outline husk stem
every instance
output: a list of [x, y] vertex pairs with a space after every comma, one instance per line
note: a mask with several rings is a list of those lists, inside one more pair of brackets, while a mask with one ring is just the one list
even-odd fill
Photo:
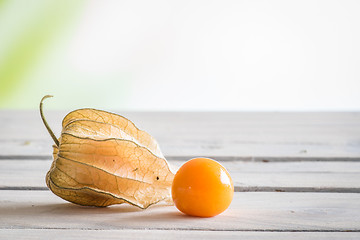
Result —
[[40, 112], [41, 118], [46, 128], [56, 145], [57, 146], [59, 147], [59, 142], [55, 135], [49, 126], [44, 116], [43, 111], [43, 102], [45, 99], [53, 97], [52, 95], [48, 95], [44, 96], [41, 100], [39, 108], [40, 108]]

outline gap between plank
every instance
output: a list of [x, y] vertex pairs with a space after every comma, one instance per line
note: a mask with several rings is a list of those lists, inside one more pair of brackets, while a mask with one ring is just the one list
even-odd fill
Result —
[[[338, 161], [355, 162], [360, 161], [360, 157], [296, 157], [290, 156], [288, 157], [284, 156], [276, 157], [256, 156], [203, 156], [201, 157], [206, 157], [214, 159], [220, 161], [232, 161], [255, 162], [286, 162], [315, 161], [319, 161], [334, 162]], [[198, 156], [164, 156], [169, 160], [183, 160], [185, 161]]]
[[0, 228], [1, 229], [13, 229], [32, 230], [36, 229], [45, 230], [70, 230], [95, 231], [122, 230], [155, 230], [162, 231], [166, 230], [189, 231], [206, 231], [217, 232], [215, 231], [224, 232], [228, 231], [235, 232], [360, 232], [360, 229], [350, 229], [334, 230], [336, 229], [330, 230], [320, 230], [308, 229], [310, 230], [305, 229], [301, 230], [293, 229], [215, 229], [193, 228], [136, 228], [132, 227], [124, 228], [108, 229], [86, 228], [52, 228], [46, 227], [40, 228], [36, 227], [32, 228], [28, 228], [14, 227], [8, 228], [4, 227], [6, 228]]
[[[288, 192], [321, 193], [360, 193], [360, 188], [323, 188], [301, 187], [243, 187], [235, 186], [234, 189], [235, 192]], [[7, 187], [0, 187], [0, 190], [26, 191], [47, 191], [50, 190], [46, 187], [42, 187], [20, 186], [9, 186]]]
[[[257, 156], [253, 157], [249, 156], [200, 156], [205, 157], [214, 159], [220, 161], [232, 161], [255, 162], [286, 162], [315, 161], [319, 161], [334, 162], [339, 161], [352, 162], [356, 162], [360, 161], [360, 157], [290, 157], [292, 156], [286, 157], [265, 157]], [[52, 160], [52, 155], [0, 155], [0, 160]], [[185, 161], [199, 156], [165, 156], [167, 160], [180, 160]]]
[[0, 160], [52, 160], [52, 156], [48, 155], [0, 155]]

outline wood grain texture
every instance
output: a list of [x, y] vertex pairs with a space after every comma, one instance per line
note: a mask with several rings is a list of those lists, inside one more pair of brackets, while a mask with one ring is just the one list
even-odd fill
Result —
[[268, 240], [279, 240], [283, 239], [302, 240], [330, 240], [344, 239], [351, 240], [358, 240], [360, 237], [360, 233], [356, 232], [255, 232], [233, 231], [194, 231], [184, 230], [180, 231], [174, 230], [129, 230], [125, 229], [115, 230], [88, 230], [66, 229], [0, 229], [0, 239], [16, 239], [21, 240], [44, 239], [61, 240], [65, 239], [70, 240], [89, 239], [87, 240], [97, 239], [95, 240], [102, 239], [152, 239], [156, 240], [167, 239], [220, 239], [238, 239], [257, 240], [261, 239]]
[[[220, 113], [151, 113], [120, 113], [135, 122], [142, 129], [153, 135], [159, 142], [165, 156], [183, 159], [192, 156], [210, 156], [225, 159], [256, 160], [327, 160], [360, 160], [360, 113], [230, 113], [226, 112]], [[51, 140], [43, 126], [37, 111], [2, 111], [0, 113], [0, 155], [5, 157], [14, 156], [27, 157], [31, 156], [50, 157], [49, 148], [52, 144]], [[67, 112], [49, 112], [45, 112], [48, 122], [59, 137], [61, 121]]]
[[[226, 161], [222, 163], [229, 171], [233, 179], [236, 191], [302, 191], [355, 192], [360, 192], [360, 162], [265, 162]], [[0, 188], [3, 189], [35, 188], [46, 188], [45, 181], [45, 174], [50, 169], [51, 161], [47, 160], [0, 160]], [[184, 162], [182, 161], [169, 161], [175, 173]]]
[[8, 191], [2, 190], [0, 197], [0, 229], [7, 229], [11, 228], [20, 229], [26, 228], [41, 229], [105, 229], [109, 230], [124, 229], [147, 229], [170, 230], [193, 230], [264, 231], [360, 231], [360, 194], [352, 193], [344, 194], [334, 193], [235, 193], [233, 201], [229, 209], [222, 214], [213, 218], [203, 218], [189, 217], [181, 213], [173, 206], [155, 205], [144, 211], [129, 205], [123, 205], [104, 208], [83, 207], [68, 203], [47, 191]]
[[[8, 111], [0, 110], [0, 239], [78, 239], [82, 238], [95, 239], [220, 239], [360, 239], [360, 113], [175, 113], [119, 113], [135, 122], [137, 126], [153, 135], [158, 141], [165, 155], [175, 170], [188, 159], [198, 156], [208, 156], [220, 161], [229, 171], [234, 180], [236, 192], [230, 208], [222, 214], [213, 218], [196, 218], [183, 215], [174, 206], [156, 205], [144, 211], [128, 205], [124, 205], [102, 208], [80, 207], [62, 200], [46, 189], [44, 177], [51, 165], [52, 141], [41, 122], [38, 111]], [[53, 112], [44, 110], [49, 123], [59, 137], [62, 120], [66, 112]]]

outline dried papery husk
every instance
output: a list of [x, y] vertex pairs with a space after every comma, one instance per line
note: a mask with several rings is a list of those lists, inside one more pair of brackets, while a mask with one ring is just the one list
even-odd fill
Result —
[[164, 200], [171, 203], [171, 186], [174, 176], [155, 139], [147, 133], [139, 129], [129, 120], [119, 115], [100, 110], [90, 109], [81, 109], [71, 112], [63, 118], [61, 137], [57, 139], [49, 127], [43, 115], [42, 108], [42, 101], [51, 96], [46, 96], [41, 100], [40, 107], [41, 116], [47, 129], [54, 140], [53, 151], [53, 163], [46, 177], [46, 184], [53, 193], [67, 201], [82, 205], [103, 207], [115, 204], [128, 203], [143, 209]]

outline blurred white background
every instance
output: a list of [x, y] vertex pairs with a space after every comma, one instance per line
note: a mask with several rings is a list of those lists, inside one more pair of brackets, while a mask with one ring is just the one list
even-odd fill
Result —
[[[205, 0], [165, 1], [79, 1], [75, 4], [68, 1], [62, 1], [61, 11], [58, 4], [44, 1], [22, 1], [16, 0], [3, 5], [0, 17], [0, 51], [14, 48], [14, 39], [22, 39], [23, 29], [31, 29], [33, 20], [50, 9], [61, 14], [59, 24], [45, 25], [46, 29], [55, 29], [33, 53], [35, 57], [22, 63], [25, 73], [17, 78], [1, 100], [1, 108], [37, 108], [39, 101], [44, 94], [54, 94], [55, 98], [48, 101], [46, 108], [67, 109], [82, 107], [123, 110], [200, 111], [360, 111], [360, 1], [309, 0], [303, 1], [279, 0], [261, 1], [223, 0], [211, 1]], [[6, 67], [6, 60], [11, 54], [0, 54], [0, 66]], [[3, 86], [7, 74], [3, 75]]]

